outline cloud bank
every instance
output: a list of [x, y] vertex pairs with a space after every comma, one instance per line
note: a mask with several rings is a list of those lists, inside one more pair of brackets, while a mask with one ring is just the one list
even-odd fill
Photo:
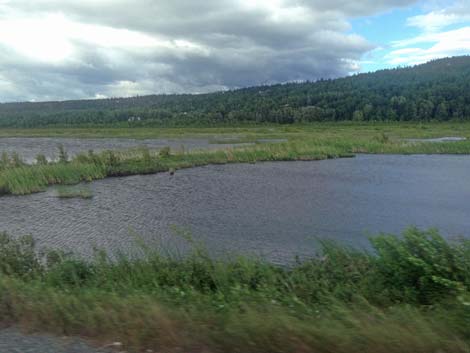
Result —
[[[353, 33], [348, 21], [352, 18], [372, 15], [394, 8], [414, 4], [415, 0], [367, 0], [354, 2], [347, 0], [128, 0], [34, 0], [0, 0], [0, 101], [66, 99], [138, 95], [154, 93], [194, 93], [287, 81], [337, 77], [357, 72], [361, 57], [375, 47], [365, 39]], [[425, 19], [416, 19], [414, 25], [419, 26]]]

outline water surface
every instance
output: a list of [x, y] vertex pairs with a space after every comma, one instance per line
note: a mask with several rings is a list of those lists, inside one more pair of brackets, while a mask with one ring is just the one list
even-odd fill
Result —
[[158, 139], [143, 139], [111, 138], [87, 139], [79, 138], [59, 138], [55, 137], [47, 138], [35, 138], [22, 138], [0, 138], [0, 153], [5, 152], [9, 154], [16, 152], [28, 163], [34, 162], [35, 158], [38, 154], [43, 154], [50, 160], [55, 160], [58, 156], [58, 146], [63, 145], [69, 156], [72, 157], [81, 152], [86, 152], [91, 149], [97, 152], [105, 150], [125, 150], [138, 147], [145, 146], [151, 149], [158, 149], [168, 146], [175, 150], [210, 149], [221, 149], [236, 145], [242, 145], [228, 142], [225, 144], [211, 144], [209, 139], [197, 138], [166, 139], [162, 138]]
[[44, 193], [20, 197], [0, 197], [0, 229], [17, 235], [32, 234], [40, 245], [71, 249], [80, 254], [89, 254], [93, 245], [112, 251], [129, 251], [136, 248], [136, 234], [144, 242], [152, 245], [175, 241], [175, 228], [188, 230], [197, 241], [203, 241], [211, 251], [229, 251], [260, 254], [275, 262], [288, 262], [296, 255], [307, 256], [314, 254], [317, 245], [314, 237], [326, 237], [357, 246], [368, 246], [367, 235], [382, 232], [398, 233], [411, 224], [423, 228], [438, 227], [445, 236], [470, 235], [470, 156], [437, 155], [433, 156], [360, 155], [355, 158], [307, 162], [286, 162], [211, 166], [177, 171], [175, 175], [163, 174], [106, 179], [89, 184], [95, 196], [90, 200], [56, 198], [53, 188]]

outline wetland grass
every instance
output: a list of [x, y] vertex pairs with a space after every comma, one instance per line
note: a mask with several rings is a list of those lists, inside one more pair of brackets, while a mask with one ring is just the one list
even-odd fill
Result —
[[93, 198], [93, 194], [90, 188], [82, 187], [75, 187], [61, 186], [56, 188], [57, 196], [58, 198], [65, 199], [77, 198], [84, 199], [91, 199]]
[[470, 123], [466, 122], [340, 122], [321, 122], [305, 124], [246, 124], [192, 127], [135, 127], [131, 128], [107, 126], [95, 127], [56, 127], [25, 129], [18, 129], [8, 128], [0, 129], [0, 137], [62, 137], [85, 138], [129, 138], [142, 139], [165, 138], [206, 138], [214, 142], [232, 140], [236, 142], [254, 142], [260, 139], [281, 139], [298, 140], [308, 136], [315, 139], [327, 136], [348, 139], [355, 137], [366, 137], [370, 138], [384, 133], [392, 139], [405, 138], [435, 138], [445, 136], [456, 136], [470, 138]]
[[91, 153], [78, 155], [70, 161], [49, 162], [48, 164], [22, 165], [18, 167], [8, 167], [0, 170], [0, 192], [4, 194], [11, 194], [20, 195], [43, 191], [47, 186], [59, 184], [77, 184], [83, 181], [89, 181], [112, 176], [121, 176], [174, 171], [180, 169], [215, 164], [238, 163], [254, 163], [260, 161], [278, 161], [313, 160], [351, 156], [351, 154], [329, 146], [309, 146], [302, 143], [288, 143], [284, 144], [259, 145], [248, 148], [232, 149], [213, 151], [171, 152], [169, 148], [165, 148], [157, 153], [144, 149], [139, 149], [123, 152], [105, 151], [99, 154]]
[[106, 177], [106, 171], [104, 166], [97, 164], [72, 162], [67, 164], [57, 163], [50, 163], [46, 165], [40, 165], [24, 166], [16, 168], [8, 168], [0, 171], [0, 192], [6, 194], [23, 195], [43, 191], [50, 185], [67, 184], [65, 185], [77, 184], [83, 181], [90, 181]]
[[[35, 165], [26, 165], [17, 154], [10, 157], [3, 155], [0, 164], [0, 193], [20, 195], [41, 191], [50, 185], [61, 184], [77, 184], [83, 181], [90, 181], [107, 177], [175, 171], [179, 169], [215, 164], [238, 163], [253, 163], [267, 161], [308, 161], [332, 158], [351, 157], [358, 153], [395, 154], [470, 154], [470, 140], [451, 142], [432, 143], [407, 141], [406, 138], [436, 137], [440, 128], [441, 134], [466, 137], [465, 133], [470, 124], [445, 125], [431, 124], [412, 125], [374, 124], [363, 125], [345, 124], [314, 124], [306, 126], [234, 128], [230, 129], [178, 129], [170, 130], [175, 134], [194, 133], [198, 132], [205, 137], [211, 131], [218, 136], [230, 131], [239, 135], [248, 140], [286, 138], [287, 142], [257, 144], [249, 146], [243, 146], [213, 151], [202, 150], [198, 151], [172, 151], [168, 148], [163, 148], [158, 152], [140, 148], [124, 152], [108, 151], [97, 153], [92, 151], [78, 155], [70, 160], [62, 146], [59, 150], [61, 158], [55, 162], [47, 162], [41, 155]], [[123, 130], [130, 138], [140, 131]]]
[[89, 262], [52, 252], [41, 258], [30, 237], [16, 239], [0, 234], [0, 310], [2, 323], [17, 324], [28, 330], [38, 330], [63, 335], [77, 335], [101, 342], [122, 342], [128, 352], [163, 351], [167, 352], [322, 353], [427, 353], [431, 352], [468, 353], [470, 340], [470, 241], [447, 242], [435, 232], [410, 229], [401, 237], [384, 235], [371, 239], [375, 253], [360, 252], [325, 241], [321, 255], [289, 267], [280, 267], [258, 259], [228, 257], [223, 260], [212, 259], [201, 248], [183, 257], [164, 256], [150, 252], [143, 258], [132, 261], [122, 257], [110, 261], [102, 254]]

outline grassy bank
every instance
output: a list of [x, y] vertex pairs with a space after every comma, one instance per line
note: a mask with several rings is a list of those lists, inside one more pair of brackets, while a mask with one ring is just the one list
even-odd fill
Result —
[[151, 349], [158, 352], [234, 352], [255, 353], [284, 352], [387, 353], [470, 352], [470, 242], [462, 240], [450, 244], [436, 233], [410, 229], [400, 238], [384, 235], [371, 240], [375, 250], [374, 254], [356, 251], [325, 242], [320, 256], [288, 268], [278, 267], [263, 261], [243, 258], [230, 258], [223, 261], [211, 259], [201, 249], [195, 249], [193, 254], [183, 258], [162, 257], [149, 252], [144, 259], [131, 262], [124, 258], [111, 262], [103, 255], [98, 255], [94, 261], [87, 262], [52, 253], [40, 258], [30, 238], [14, 240], [5, 235], [0, 236], [0, 316], [3, 323], [19, 324], [25, 329], [46, 331], [62, 335], [81, 335], [101, 343], [120, 341], [130, 353]]
[[[137, 129], [116, 129], [102, 130], [88, 130], [86, 137], [106, 137], [158, 137], [166, 133], [180, 137], [191, 136], [208, 138], [216, 143], [229, 137], [245, 142], [271, 138], [283, 138], [289, 141], [281, 143], [259, 144], [216, 151], [170, 151], [166, 149], [160, 152], [139, 149], [125, 152], [83, 153], [69, 162], [66, 157], [66, 151], [62, 151], [63, 157], [58, 163], [48, 163], [43, 156], [38, 156], [38, 162], [34, 165], [24, 165], [18, 156], [4, 157], [0, 164], [0, 194], [26, 194], [44, 190], [47, 186], [57, 184], [71, 184], [114, 176], [163, 172], [212, 164], [239, 163], [253, 163], [263, 161], [281, 161], [314, 160], [352, 156], [357, 153], [436, 154], [434, 153], [470, 154], [470, 140], [456, 142], [434, 143], [411, 143], [406, 138], [424, 138], [446, 136], [456, 136], [469, 137], [470, 125], [462, 124], [458, 125], [448, 124], [411, 125], [375, 124], [362, 125], [350, 124], [317, 124], [304, 126], [271, 127], [267, 126], [230, 128], [176, 129], [158, 130], [159, 135], [150, 129], [144, 132]], [[72, 132], [81, 131], [71, 129], [61, 131], [68, 136], [75, 136]], [[78, 136], [85, 137], [82, 131]], [[29, 135], [28, 129], [24, 134]]]
[[181, 152], [173, 153], [167, 148], [157, 152], [143, 148], [125, 152], [119, 152], [107, 151], [99, 154], [89, 153], [79, 155], [71, 161], [64, 161], [31, 165], [22, 165], [16, 162], [1, 169], [0, 174], [0, 192], [4, 194], [27, 194], [40, 191], [50, 185], [59, 184], [76, 184], [82, 181], [90, 181], [107, 177], [166, 172], [180, 169], [213, 164], [240, 163], [254, 163], [258, 161], [276, 161], [313, 160], [351, 156], [351, 154], [336, 146], [311, 145], [304, 143], [286, 143], [288, 144], [259, 145], [248, 148], [233, 149], [214, 151]]

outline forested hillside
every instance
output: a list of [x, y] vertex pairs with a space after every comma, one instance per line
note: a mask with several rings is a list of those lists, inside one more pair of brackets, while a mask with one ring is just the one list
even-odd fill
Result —
[[0, 103], [0, 127], [41, 127], [55, 125], [90, 125], [101, 124], [141, 126], [158, 125], [168, 126], [177, 125], [203, 125], [215, 123], [263, 122], [284, 123], [355, 120], [360, 121], [427, 121], [470, 120], [470, 56], [435, 60], [418, 66], [381, 71], [332, 80], [321, 80], [316, 82], [294, 83], [247, 88], [231, 91], [197, 95], [155, 95], [129, 98], [31, 103]]

